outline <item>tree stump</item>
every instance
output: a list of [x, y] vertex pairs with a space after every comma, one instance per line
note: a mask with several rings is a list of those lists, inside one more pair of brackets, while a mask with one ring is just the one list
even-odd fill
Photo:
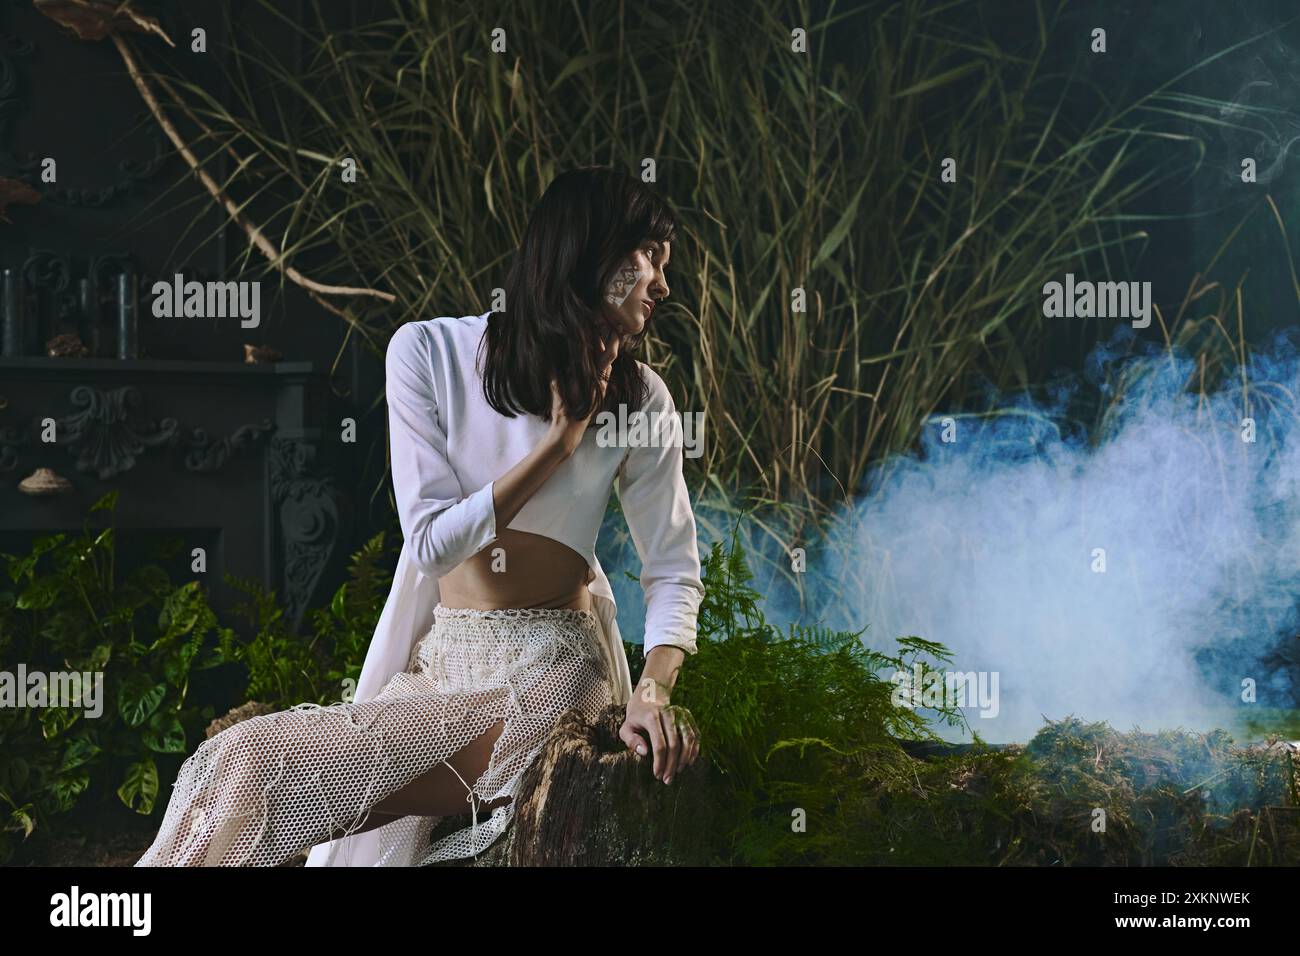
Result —
[[[476, 858], [441, 862], [435, 866], [654, 866], [709, 865], [714, 863], [724, 823], [721, 790], [704, 755], [677, 774], [669, 786], [653, 777], [652, 753], [642, 758], [628, 751], [617, 733], [625, 717], [625, 708], [611, 705], [592, 726], [577, 708], [562, 713], [540, 754], [522, 777], [514, 817], [508, 830]], [[466, 816], [442, 819], [431, 834], [433, 840], [466, 825]]]
[[230, 710], [224, 715], [209, 722], [205, 730], [205, 738], [209, 739], [227, 728], [250, 718], [276, 712], [275, 707], [255, 701], [251, 701]]

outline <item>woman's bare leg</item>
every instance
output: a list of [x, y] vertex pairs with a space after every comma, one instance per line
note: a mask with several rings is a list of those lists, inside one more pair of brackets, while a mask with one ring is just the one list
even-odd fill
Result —
[[[440, 762], [421, 776], [376, 804], [374, 811], [398, 817], [408, 815], [433, 816], [451, 816], [469, 812], [468, 789], [487, 771], [494, 746], [504, 730], [504, 720], [498, 720], [494, 725], [454, 754], [444, 763]], [[481, 810], [495, 808], [509, 801], [509, 797], [487, 803], [480, 802], [476, 805]]]
[[[373, 830], [408, 815], [445, 817], [469, 813], [466, 783], [475, 781], [487, 770], [494, 745], [504, 730], [504, 720], [499, 722], [450, 757], [375, 805], [360, 826], [336, 829], [328, 839], [332, 840]], [[477, 803], [479, 811], [490, 810], [509, 802], [509, 796], [498, 800]]]
[[[259, 774], [257, 754], [266, 749], [261, 742], [268, 734], [266, 721], [256, 718], [223, 731], [226, 740], [215, 775], [222, 802], [214, 812], [198, 809], [197, 818], [190, 826], [195, 831], [184, 849], [177, 852], [171, 865], [188, 866], [212, 865], [208, 861], [220, 857], [235, 839], [243, 837], [249, 826], [248, 819], [260, 812], [256, 796], [266, 789], [265, 773]], [[408, 815], [431, 816], [453, 816], [470, 812], [467, 786], [472, 786], [489, 768], [493, 748], [504, 731], [504, 720], [499, 720], [451, 755], [351, 820], [349, 826], [337, 826], [327, 835], [311, 843], [371, 831]], [[276, 741], [293, 739], [292, 729], [279, 727], [272, 733]], [[480, 811], [503, 805], [508, 799], [476, 804]], [[327, 746], [310, 735], [305, 747]], [[339, 754], [322, 754], [321, 760], [338, 760]], [[255, 781], [257, 786], [251, 787], [242, 781]]]

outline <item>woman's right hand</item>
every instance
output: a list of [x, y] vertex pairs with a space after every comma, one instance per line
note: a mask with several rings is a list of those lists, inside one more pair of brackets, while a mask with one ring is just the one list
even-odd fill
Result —
[[616, 329], [608, 328], [600, 337], [600, 355], [597, 365], [598, 378], [597, 393], [592, 414], [586, 420], [574, 421], [567, 418], [555, 379], [551, 383], [552, 405], [550, 431], [547, 438], [561, 447], [566, 457], [571, 456], [580, 443], [590, 422], [598, 412], [602, 404], [614, 361], [617, 357], [621, 346], [622, 336]]

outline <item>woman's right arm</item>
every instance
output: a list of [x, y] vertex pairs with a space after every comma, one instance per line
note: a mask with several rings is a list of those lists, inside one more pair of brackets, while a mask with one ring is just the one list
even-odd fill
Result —
[[550, 430], [532, 451], [502, 475], [464, 498], [448, 459], [446, 435], [438, 413], [432, 381], [431, 354], [421, 323], [410, 322], [396, 330], [386, 351], [386, 381], [393, 479], [400, 524], [415, 564], [423, 573], [440, 578], [498, 538], [497, 528], [507, 526], [552, 473], [576, 448], [588, 422], [572, 423], [561, 414], [553, 414]]

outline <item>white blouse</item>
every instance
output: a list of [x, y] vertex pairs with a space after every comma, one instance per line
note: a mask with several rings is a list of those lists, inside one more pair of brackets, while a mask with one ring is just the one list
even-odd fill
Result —
[[[437, 578], [493, 543], [498, 534], [493, 499], [493, 483], [536, 447], [550, 426], [537, 415], [504, 416], [487, 404], [476, 359], [490, 313], [459, 318], [445, 317], [407, 323], [394, 333], [387, 350], [386, 367], [393, 480], [400, 522], [412, 563], [423, 574]], [[704, 593], [694, 517], [682, 471], [682, 446], [649, 429], [641, 434], [660, 438], [602, 446], [597, 420], [591, 423], [573, 454], [561, 463], [506, 527], [551, 538], [581, 555], [593, 572], [589, 587], [611, 659], [615, 701], [631, 694], [630, 674], [617, 623], [614, 595], [594, 550], [612, 487], [616, 488], [643, 569], [640, 576], [646, 603], [644, 650], [668, 643], [695, 654], [697, 614]], [[647, 365], [636, 362], [650, 389], [644, 410], [654, 422], [677, 417], [673, 400], [662, 378]]]

